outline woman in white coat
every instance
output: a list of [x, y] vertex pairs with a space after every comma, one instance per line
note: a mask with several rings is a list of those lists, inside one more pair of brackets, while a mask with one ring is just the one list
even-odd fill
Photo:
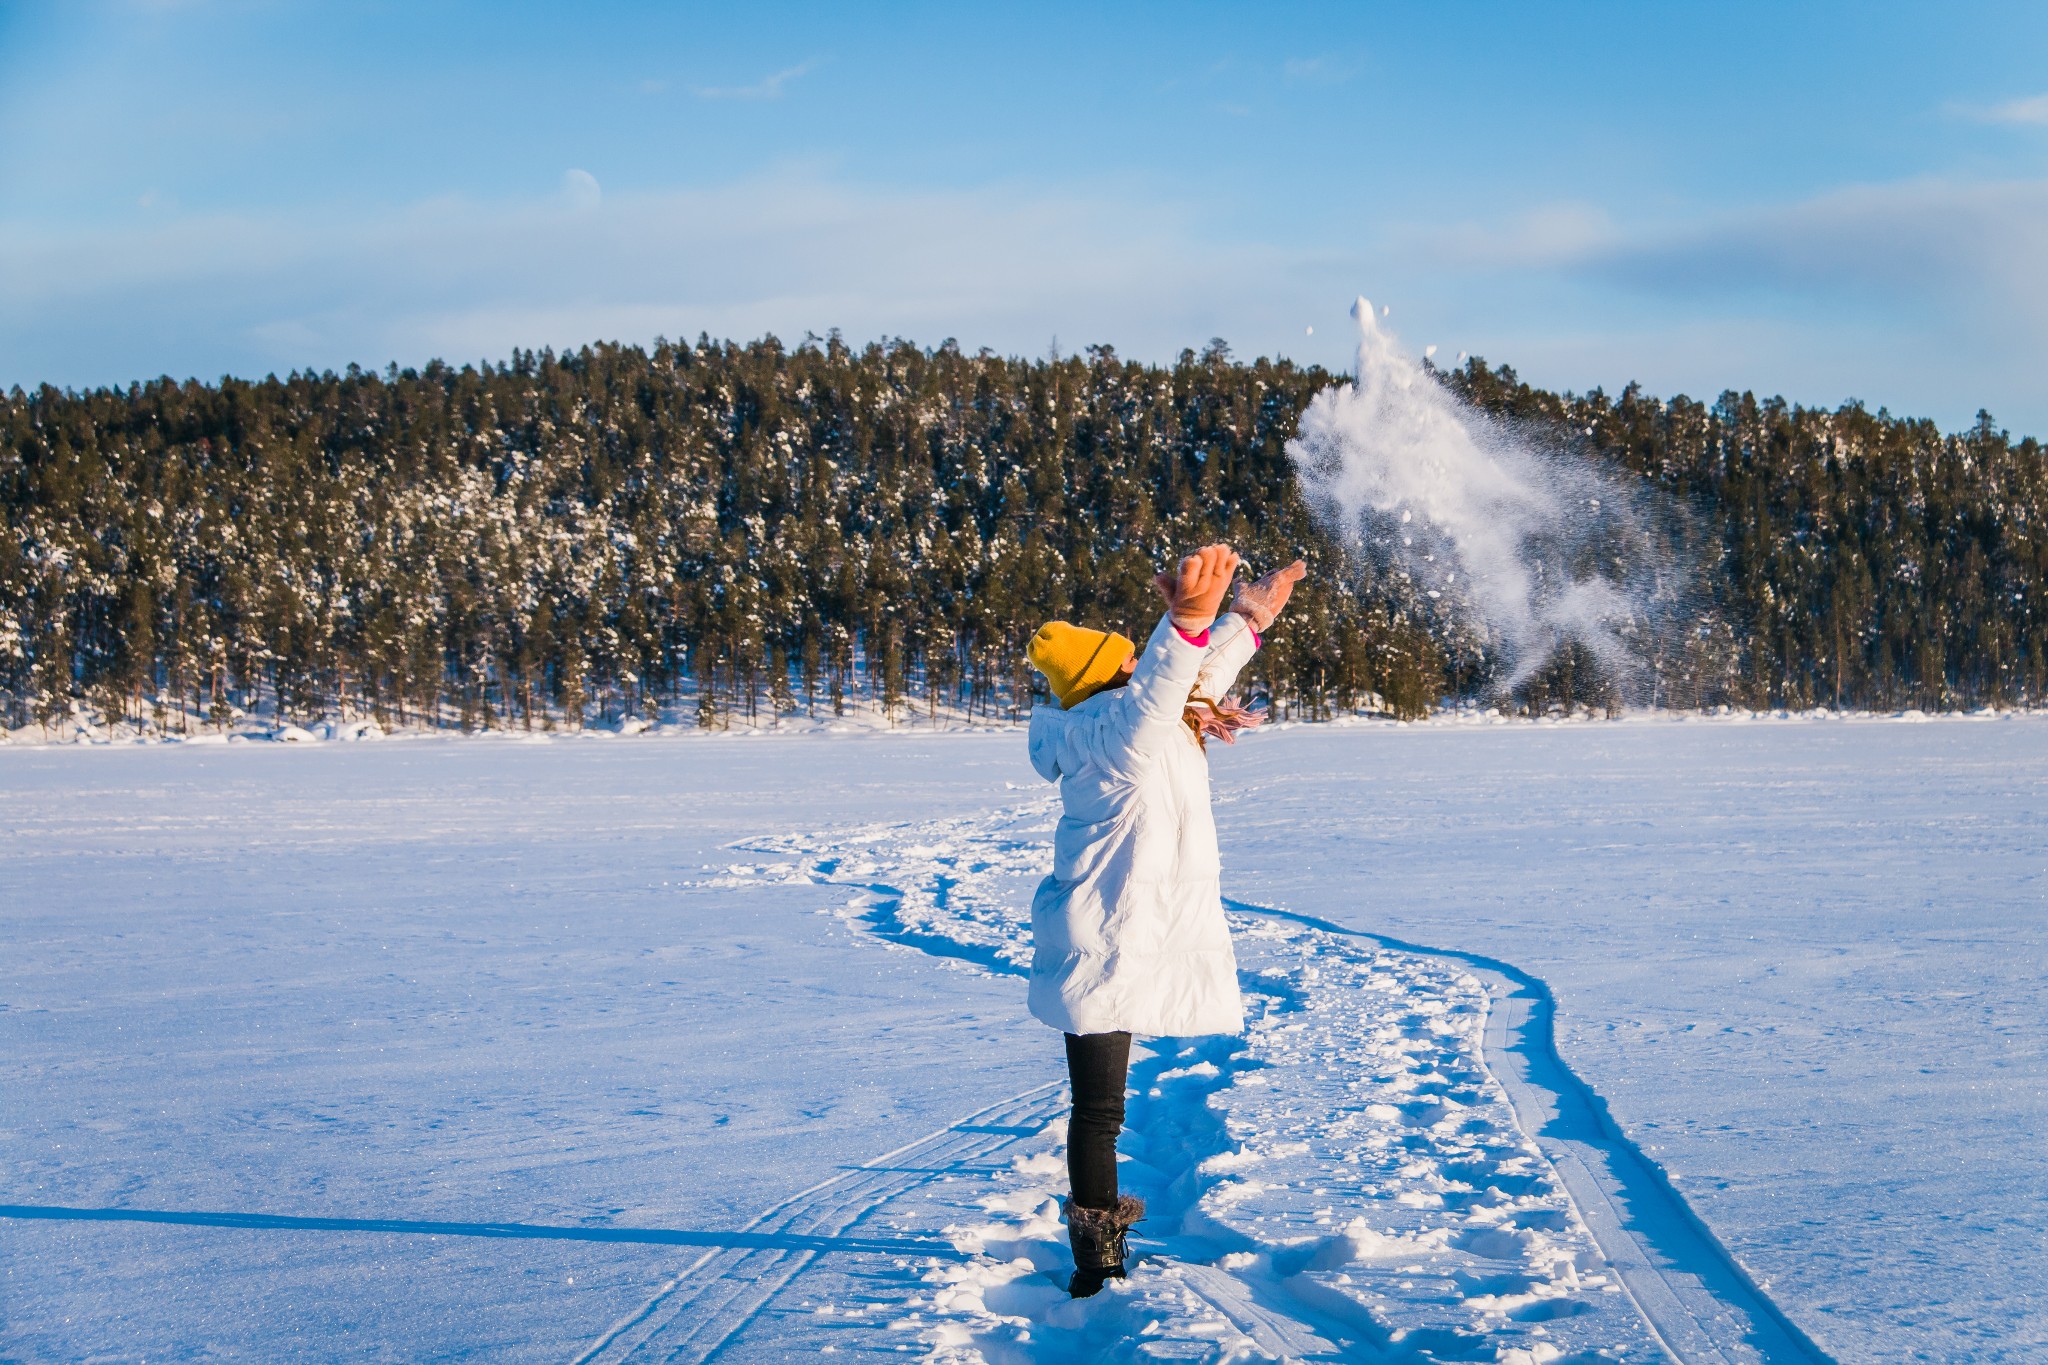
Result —
[[1053, 621], [1036, 633], [1027, 652], [1057, 701], [1033, 710], [1029, 736], [1030, 759], [1043, 778], [1060, 782], [1063, 810], [1054, 839], [1054, 867], [1033, 902], [1034, 955], [1029, 1000], [1033, 1016], [1064, 1033], [1075, 1102], [1067, 1143], [1071, 1190], [1065, 1209], [1077, 1265], [1070, 1290], [1078, 1297], [1096, 1293], [1106, 1279], [1123, 1277], [1126, 1232], [1143, 1213], [1142, 1201], [1118, 1193], [1115, 1144], [1122, 1125], [1130, 1037], [1235, 1034], [1244, 1026], [1234, 958], [1220, 897], [1220, 861], [1210, 802], [1205, 743], [1209, 735], [1228, 739], [1255, 719], [1223, 698], [1306, 569], [1299, 561], [1239, 590], [1230, 613], [1218, 614], [1241, 561], [1228, 545], [1204, 547], [1155, 581], [1169, 608], [1139, 655], [1126, 637]]

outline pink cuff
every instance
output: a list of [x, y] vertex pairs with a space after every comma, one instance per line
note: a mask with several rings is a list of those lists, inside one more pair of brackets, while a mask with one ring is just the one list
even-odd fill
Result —
[[1209, 642], [1209, 630], [1205, 628], [1199, 635], [1194, 635], [1183, 630], [1176, 624], [1174, 628], [1184, 641], [1193, 646], [1200, 647], [1206, 647]]
[[1254, 641], [1255, 649], [1262, 647], [1263, 643], [1261, 635], [1256, 628], [1252, 628], [1251, 631]]

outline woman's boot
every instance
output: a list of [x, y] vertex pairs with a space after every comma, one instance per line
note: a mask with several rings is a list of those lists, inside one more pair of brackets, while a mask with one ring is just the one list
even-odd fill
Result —
[[1144, 1216], [1144, 1201], [1131, 1196], [1121, 1196], [1113, 1209], [1098, 1209], [1077, 1205], [1070, 1197], [1064, 1206], [1076, 1268], [1070, 1283], [1070, 1294], [1076, 1298], [1093, 1296], [1108, 1279], [1125, 1278], [1126, 1235], [1130, 1227]]

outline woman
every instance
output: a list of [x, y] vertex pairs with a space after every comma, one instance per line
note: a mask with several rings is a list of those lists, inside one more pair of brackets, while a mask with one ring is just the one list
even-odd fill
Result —
[[1257, 718], [1221, 699], [1306, 571], [1300, 560], [1240, 590], [1229, 614], [1217, 615], [1241, 561], [1227, 545], [1206, 546], [1154, 581], [1169, 608], [1139, 657], [1124, 636], [1052, 622], [1035, 634], [1026, 655], [1047, 680], [1057, 703], [1033, 709], [1029, 753], [1038, 773], [1061, 784], [1063, 813], [1054, 838], [1054, 869], [1034, 897], [1030, 1008], [1036, 1018], [1064, 1032], [1075, 1103], [1067, 1141], [1071, 1192], [1065, 1210], [1077, 1267], [1069, 1289], [1076, 1298], [1095, 1294], [1107, 1279], [1124, 1277], [1125, 1233], [1143, 1214], [1142, 1200], [1118, 1194], [1116, 1152], [1132, 1033], [1169, 1037], [1240, 1032], [1243, 1024], [1235, 961], [1221, 904], [1219, 851], [1209, 801], [1206, 737], [1231, 738]]

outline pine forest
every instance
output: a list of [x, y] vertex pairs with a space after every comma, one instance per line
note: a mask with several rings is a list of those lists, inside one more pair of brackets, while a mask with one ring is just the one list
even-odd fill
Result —
[[1294, 484], [1285, 447], [1308, 400], [1342, 376], [1284, 362], [1235, 360], [1220, 341], [1167, 367], [1125, 361], [1108, 347], [1034, 360], [893, 342], [851, 349], [835, 335], [790, 348], [774, 340], [516, 352], [509, 363], [59, 391], [0, 396], [0, 721], [46, 726], [81, 708], [173, 730], [224, 726], [240, 714], [373, 717], [385, 725], [553, 729], [660, 717], [714, 727], [867, 708], [892, 716], [1011, 719], [1032, 705], [1024, 642], [1050, 616], [1142, 634], [1157, 615], [1149, 579], [1175, 551], [1227, 538], [1258, 571], [1304, 555], [1312, 573], [1246, 677], [1281, 715], [1314, 718], [1372, 707], [1410, 718], [1459, 700], [1537, 713], [1640, 701], [1670, 707], [1951, 709], [2038, 704], [2048, 689], [2048, 461], [2036, 439], [2013, 440], [1986, 415], [1960, 435], [1857, 405], [1822, 411], [1730, 392], [1713, 401], [1543, 392], [1480, 360], [1432, 376], [1496, 420], [1573, 450], [1685, 511], [1698, 573], [1681, 628], [1657, 643], [1630, 694], [1572, 642], [1513, 689], [1461, 625], [1322, 530]]

